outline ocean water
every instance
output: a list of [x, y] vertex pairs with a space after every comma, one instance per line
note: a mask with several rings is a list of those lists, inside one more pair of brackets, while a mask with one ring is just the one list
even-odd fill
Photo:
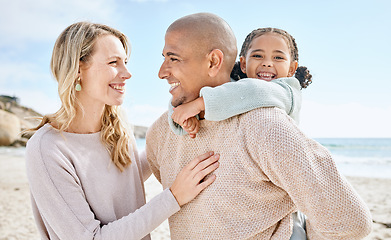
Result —
[[[337, 167], [341, 173], [347, 176], [375, 177], [380, 178], [391, 178], [391, 138], [317, 138], [316, 140], [330, 151], [336, 163]], [[0, 154], [5, 154], [23, 157], [25, 152], [25, 148], [18, 148], [0, 147]], [[139, 150], [145, 149], [145, 139], [137, 139], [136, 143]]]
[[334, 158], [338, 169], [345, 175], [350, 176], [377, 177], [378, 178], [391, 178], [391, 138], [319, 138], [315, 139], [329, 150]]

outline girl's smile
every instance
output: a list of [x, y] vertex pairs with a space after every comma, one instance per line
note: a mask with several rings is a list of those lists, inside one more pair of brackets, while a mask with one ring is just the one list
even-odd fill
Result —
[[269, 81], [273, 80], [277, 78], [277, 75], [273, 73], [267, 72], [259, 72], [258, 71], [257, 76], [256, 78], [267, 81]]

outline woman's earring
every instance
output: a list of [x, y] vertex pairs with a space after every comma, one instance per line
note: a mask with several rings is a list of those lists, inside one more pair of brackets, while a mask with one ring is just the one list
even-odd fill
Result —
[[75, 85], [75, 90], [79, 92], [80, 91], [81, 91], [80, 77], [78, 77], [76, 87]]

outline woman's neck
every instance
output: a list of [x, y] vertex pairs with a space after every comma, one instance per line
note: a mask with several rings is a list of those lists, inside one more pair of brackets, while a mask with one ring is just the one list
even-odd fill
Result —
[[82, 134], [95, 133], [100, 131], [101, 129], [101, 120], [104, 110], [104, 106], [103, 108], [97, 109], [88, 108], [84, 108], [84, 112], [80, 109], [78, 107], [76, 115], [74, 119], [66, 131], [69, 132]]

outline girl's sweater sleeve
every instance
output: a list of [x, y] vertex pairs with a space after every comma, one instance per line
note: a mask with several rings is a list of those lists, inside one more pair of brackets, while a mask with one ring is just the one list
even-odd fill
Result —
[[104, 225], [96, 218], [89, 205], [85, 193], [77, 175], [73, 165], [66, 159], [68, 153], [56, 150], [54, 144], [50, 144], [50, 140], [43, 142], [39, 139], [29, 140], [26, 150], [26, 162], [27, 172], [33, 205], [37, 207], [34, 209], [36, 222], [39, 226], [42, 235], [42, 239], [61, 239], [65, 240], [80, 239], [141, 239], [151, 232], [170, 216], [181, 209], [169, 189], [164, 190], [162, 193], [156, 196], [146, 204], [130, 214], [119, 219]]
[[213, 121], [220, 121], [245, 112], [261, 107], [277, 107], [283, 110], [294, 119], [298, 122], [299, 113], [301, 104], [301, 95], [299, 82], [296, 78], [290, 77], [292, 78], [280, 78], [269, 82], [257, 79], [252, 79], [248, 78], [240, 80], [236, 82], [230, 82], [213, 88], [211, 87], [205, 87], [201, 89], [200, 94], [203, 97], [205, 105], [205, 119]]
[[[288, 78], [280, 78], [269, 82], [257, 79], [246, 78], [235, 82], [229, 82], [216, 87], [203, 87], [199, 95], [203, 97], [205, 106], [205, 119], [212, 121], [220, 121], [255, 109], [261, 107], [277, 107], [283, 110], [289, 115], [299, 124], [299, 116], [301, 105], [301, 88], [298, 80], [293, 77]], [[181, 126], [174, 122], [171, 118], [173, 111], [173, 107], [169, 103], [169, 111], [168, 118], [169, 124], [173, 132], [178, 135], [185, 135], [188, 133], [183, 130]]]

